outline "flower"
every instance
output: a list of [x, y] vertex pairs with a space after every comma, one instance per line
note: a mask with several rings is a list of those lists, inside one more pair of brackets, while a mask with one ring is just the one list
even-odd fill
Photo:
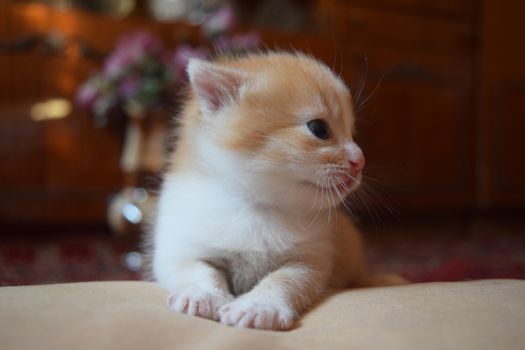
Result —
[[191, 58], [196, 58], [205, 59], [209, 54], [209, 49], [203, 46], [193, 47], [187, 44], [180, 44], [175, 51], [167, 55], [165, 60], [167, 65], [171, 68], [175, 80], [179, 82], [183, 82], [187, 81], [186, 68]]
[[205, 35], [212, 37], [216, 35], [221, 35], [227, 32], [231, 31], [237, 22], [237, 18], [234, 10], [232, 6], [229, 4], [222, 7], [217, 11], [208, 17], [204, 22], [202, 26], [203, 31]]
[[124, 36], [119, 40], [115, 49], [107, 59], [104, 66], [104, 73], [109, 77], [116, 77], [124, 73], [125, 70], [131, 66], [139, 64], [148, 57], [161, 55], [164, 49], [162, 44], [157, 37], [148, 32], [134, 32]]
[[101, 77], [99, 75], [95, 75], [89, 79], [77, 90], [75, 98], [76, 102], [81, 106], [87, 109], [92, 109], [95, 102], [99, 97]]
[[247, 32], [249, 33], [236, 35], [230, 37], [226, 36], [221, 36], [217, 38], [214, 42], [214, 48], [219, 52], [227, 54], [229, 53], [242, 52], [252, 50], [258, 47], [260, 40], [260, 35], [255, 32]]
[[140, 77], [136, 74], [131, 74], [125, 76], [119, 81], [117, 86], [117, 90], [120, 96], [124, 99], [132, 98], [137, 95], [140, 88]]
[[[173, 90], [178, 88], [187, 81], [186, 68], [191, 57], [205, 59], [211, 53], [207, 45], [193, 46], [186, 44], [179, 44], [175, 50], [167, 50], [159, 39], [151, 33], [144, 31], [127, 33], [119, 39], [114, 49], [105, 60], [102, 70], [91, 77], [79, 87], [76, 97], [77, 103], [91, 112], [99, 124], [105, 124], [109, 116], [118, 113], [140, 117], [148, 115], [151, 111], [160, 106], [167, 101], [174, 95]], [[232, 7], [227, 5], [208, 17], [202, 28], [205, 34], [210, 35], [209, 40], [222, 55], [232, 55], [255, 48], [259, 43], [259, 35], [255, 32], [231, 36], [227, 33], [232, 29], [236, 21], [235, 14]]]

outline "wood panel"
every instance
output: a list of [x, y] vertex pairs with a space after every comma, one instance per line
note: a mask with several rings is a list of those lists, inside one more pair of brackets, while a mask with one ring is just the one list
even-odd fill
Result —
[[475, 0], [443, 0], [439, 1], [419, 0], [336, 0], [340, 3], [348, 6], [369, 8], [385, 10], [391, 12], [395, 12], [404, 13], [428, 17], [440, 18], [452, 20], [473, 21], [475, 16]]
[[[368, 162], [365, 172], [369, 179], [364, 183], [381, 197], [383, 191], [394, 200], [396, 208], [402, 211], [457, 210], [471, 210], [475, 205], [476, 178], [475, 169], [476, 126], [473, 107], [474, 52], [475, 44], [472, 23], [423, 18], [409, 14], [360, 7], [352, 7], [342, 1], [326, 11], [332, 20], [333, 33], [321, 32], [307, 36], [266, 33], [265, 42], [271, 47], [286, 42], [285, 48], [291, 47], [309, 52], [340, 73], [355, 94], [363, 74], [367, 71], [367, 95], [375, 91], [375, 95], [363, 111], [358, 111], [358, 140], [363, 148]], [[353, 24], [353, 17], [363, 19]], [[363, 67], [366, 58], [369, 68]]]
[[517, 0], [508, 0], [499, 2], [484, 0], [481, 22], [482, 43], [481, 50], [481, 60], [479, 108], [481, 122], [479, 131], [480, 139], [479, 159], [480, 185], [479, 198], [483, 209], [525, 209], [525, 140], [522, 135], [525, 125], [525, 108], [523, 104], [525, 96], [525, 48], [522, 44], [525, 31], [525, 24], [522, 17], [525, 12], [525, 2]]
[[[435, 210], [525, 208], [525, 147], [521, 132], [525, 127], [525, 110], [522, 102], [525, 98], [525, 50], [522, 44], [524, 3], [517, 0], [483, 0], [480, 22], [476, 19], [478, 2], [473, 0], [435, 2], [423, 0], [321, 0], [316, 2], [322, 28], [314, 25], [308, 33], [281, 33], [265, 31], [263, 37], [267, 47], [293, 48], [312, 53], [340, 73], [354, 91], [363, 72], [364, 57], [368, 63], [368, 84], [365, 93], [371, 93], [380, 82], [367, 108], [358, 112], [358, 139], [366, 153], [369, 174], [393, 189], [389, 190], [401, 210], [431, 211]], [[79, 83], [98, 67], [99, 62], [85, 60], [73, 46], [56, 55], [41, 48], [17, 53], [0, 53], [0, 200], [0, 221], [32, 221], [36, 223], [104, 223], [107, 198], [122, 184], [118, 164], [123, 128], [97, 129], [86, 113], [77, 108], [65, 119], [36, 122], [30, 118], [30, 106], [54, 96], [71, 100]], [[40, 4], [18, 4], [2, 2], [0, 6], [0, 41], [35, 33], [48, 34], [54, 30], [70, 38], [80, 38], [88, 45], [102, 52], [110, 51], [119, 35], [133, 30], [147, 29], [161, 36], [171, 47], [181, 40], [200, 41], [198, 29], [180, 24], [164, 24], [137, 17], [122, 20], [75, 11], [57, 11]]]
[[374, 47], [398, 49], [414, 49], [431, 51], [452, 50], [460, 52], [471, 51], [475, 42], [475, 29], [471, 22], [447, 21], [437, 18], [426, 18], [403, 13], [393, 13], [383, 10], [374, 10], [365, 8], [348, 6], [335, 6], [333, 10], [335, 18], [337, 37], [341, 46], [350, 47], [360, 47], [367, 48]]
[[[364, 70], [368, 70], [368, 93], [375, 94], [363, 112], [358, 113], [359, 139], [367, 155], [369, 175], [375, 178], [376, 186], [387, 188], [401, 211], [419, 211], [460, 209], [467, 210], [475, 206], [475, 162], [476, 126], [472, 102], [473, 98], [475, 27], [469, 21], [450, 21], [437, 17], [427, 18], [409, 13], [389, 12], [387, 6], [382, 6], [380, 10], [354, 6], [350, 6], [348, 1], [335, 8], [340, 17], [338, 41], [345, 43], [344, 58], [344, 76], [350, 86], [355, 90]], [[416, 4], [415, 1], [399, 1], [398, 5]], [[364, 67], [365, 58], [369, 67]]]
[[[82, 59], [74, 49], [52, 54], [40, 45], [34, 49], [15, 52], [6, 52], [1, 55], [6, 73], [0, 88], [0, 186], [0, 220], [5, 222], [43, 224], [104, 223], [108, 196], [120, 187], [121, 177], [118, 162], [122, 136], [120, 130], [102, 129], [95, 127], [92, 118], [74, 105], [71, 114], [65, 119], [36, 121], [31, 118], [31, 107], [50, 98], [61, 98], [73, 102], [76, 87], [97, 64]], [[67, 13], [60, 14], [43, 5], [15, 5], [2, 4], [0, 12], [9, 19], [10, 26], [2, 39], [10, 42], [35, 35], [46, 35], [63, 30], [57, 16], [70, 17], [69, 25], [74, 22]]]
[[70, 42], [62, 49], [52, 53], [42, 42], [34, 48], [0, 52], [0, 188], [0, 221], [17, 223], [48, 224], [104, 224], [106, 220], [106, 210], [109, 197], [119, 189], [122, 183], [119, 161], [124, 130], [122, 124], [105, 128], [96, 127], [90, 115], [73, 104], [73, 109], [67, 118], [56, 120], [34, 121], [31, 117], [31, 106], [51, 98], [60, 98], [73, 102], [76, 89], [93, 71], [100, 68], [101, 61], [86, 59], [81, 53], [79, 45], [84, 45], [102, 54], [110, 52], [121, 35], [132, 31], [145, 30], [152, 31], [173, 48], [180, 41], [199, 41], [199, 28], [178, 24], [167, 24], [153, 21], [144, 16], [132, 16], [123, 20], [106, 16], [71, 10], [64, 11], [36, 3], [0, 2], [0, 9], [0, 32], [0, 39], [5, 43], [22, 39], [39, 40], [43, 37]]
[[[473, 206], [475, 201], [475, 178], [474, 169], [475, 123], [473, 118], [471, 88], [472, 72], [468, 68], [468, 62], [451, 54], [441, 56], [415, 51], [406, 52], [376, 49], [367, 51], [369, 86], [367, 94], [373, 94], [367, 106], [361, 111], [360, 102], [355, 100], [359, 127], [357, 138], [364, 150], [368, 161], [368, 174], [391, 189], [389, 191], [402, 210], [465, 209]], [[362, 60], [356, 58], [347, 65], [346, 79], [353, 88], [362, 73]]]
[[494, 98], [493, 119], [491, 124], [492, 142], [491, 156], [492, 162], [492, 189], [494, 200], [494, 205], [508, 205], [513, 202], [525, 204], [525, 161], [525, 141], [522, 136], [525, 128], [525, 80], [517, 80], [515, 81], [507, 81], [497, 86], [494, 92]]

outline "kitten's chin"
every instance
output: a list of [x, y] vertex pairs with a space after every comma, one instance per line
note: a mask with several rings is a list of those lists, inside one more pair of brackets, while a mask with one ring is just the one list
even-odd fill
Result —
[[356, 176], [358, 177], [343, 176], [345, 177], [340, 178], [336, 181], [333, 182], [334, 184], [333, 188], [341, 194], [344, 194], [345, 196], [354, 191], [359, 187], [361, 179], [361, 174], [360, 174]]

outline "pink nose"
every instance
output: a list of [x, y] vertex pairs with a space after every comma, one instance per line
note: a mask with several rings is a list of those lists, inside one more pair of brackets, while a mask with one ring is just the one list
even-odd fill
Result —
[[350, 169], [353, 174], [357, 174], [362, 171], [365, 165], [365, 158], [361, 149], [354, 143], [352, 143], [348, 148], [349, 154], [348, 159], [350, 167]]

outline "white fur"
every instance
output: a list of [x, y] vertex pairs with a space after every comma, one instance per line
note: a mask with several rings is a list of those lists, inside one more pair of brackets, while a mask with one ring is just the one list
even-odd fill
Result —
[[[214, 65], [194, 62], [189, 67], [190, 79], [196, 92], [197, 99], [211, 99], [200, 103], [204, 121], [191, 135], [191, 165], [168, 173], [165, 177], [158, 204], [158, 212], [154, 230], [153, 272], [160, 284], [170, 292], [168, 303], [171, 308], [179, 312], [216, 320], [232, 326], [272, 329], [290, 329], [296, 317], [318, 299], [329, 286], [341, 287], [352, 281], [366, 285], [368, 280], [362, 263], [360, 239], [350, 220], [339, 207], [344, 194], [357, 186], [360, 174], [354, 174], [357, 178], [350, 187], [339, 179], [342, 173], [349, 173], [349, 157], [362, 151], [351, 141], [350, 122], [341, 132], [338, 145], [319, 147], [318, 154], [335, 155], [340, 161], [336, 164], [320, 164], [312, 161], [312, 155], [286, 144], [286, 140], [269, 138], [261, 154], [245, 154], [223, 147], [216, 137], [224, 131], [228, 115], [238, 113], [232, 100], [220, 100], [225, 83], [230, 90], [239, 81], [231, 78], [234, 70], [221, 68], [214, 71]], [[263, 155], [273, 150], [285, 151], [284, 160], [276, 163]], [[299, 123], [296, 130], [306, 137], [314, 137], [304, 124]], [[338, 80], [335, 84], [341, 90], [341, 84]], [[205, 77], [211, 70], [210, 81]], [[344, 187], [336, 192], [336, 186]]]
[[[279, 196], [287, 197], [291, 190], [284, 190], [283, 178], [277, 177], [262, 184], [267, 187], [244, 191], [238, 183], [248, 182], [249, 172], [231, 173], [229, 177], [189, 172], [166, 178], [161, 193], [154, 241], [155, 251], [153, 265], [155, 277], [171, 293], [168, 303], [176, 311], [217, 320], [232, 326], [277, 329], [288, 329], [301, 311], [294, 308], [283, 286], [277, 285], [273, 288], [253, 288], [269, 274], [285, 274], [285, 278], [293, 279], [300, 289], [306, 289], [318, 296], [333, 278], [334, 246], [337, 222], [343, 220], [332, 213], [330, 218], [327, 210], [303, 210], [313, 206], [311, 192], [309, 199], [299, 193], [286, 200], [275, 200]], [[226, 165], [239, 160], [215, 158], [214, 163]], [[271, 198], [282, 205], [277, 207], [266, 204]], [[355, 258], [361, 254], [350, 250], [345, 253]], [[265, 200], [259, 201], [256, 196], [257, 192], [263, 194]], [[348, 281], [347, 275], [339, 280], [340, 285]], [[213, 155], [220, 158], [222, 153], [216, 150]], [[361, 249], [355, 245], [349, 245], [348, 249]], [[344, 235], [356, 235], [356, 232], [348, 231]], [[242, 296], [234, 300], [236, 294]]]
[[[159, 281], [169, 289], [176, 288], [178, 278], [172, 267], [177, 261], [190, 259], [203, 260], [218, 258], [231, 258], [235, 254], [246, 254], [245, 259], [263, 259], [260, 257], [273, 257], [275, 264], [289, 260], [295, 255], [301, 255], [301, 248], [316, 250], [316, 254], [328, 253], [331, 248], [330, 225], [325, 212], [321, 213], [315, 221], [311, 223], [312, 214], [297, 216], [287, 215], [273, 208], [257, 203], [251, 202], [250, 198], [234, 191], [228, 191], [228, 187], [219, 180], [189, 174], [185, 177], [166, 180], [160, 197], [155, 239], [154, 272]], [[238, 273], [253, 281], [251, 270]], [[243, 270], [244, 265], [240, 265], [238, 270]]]

